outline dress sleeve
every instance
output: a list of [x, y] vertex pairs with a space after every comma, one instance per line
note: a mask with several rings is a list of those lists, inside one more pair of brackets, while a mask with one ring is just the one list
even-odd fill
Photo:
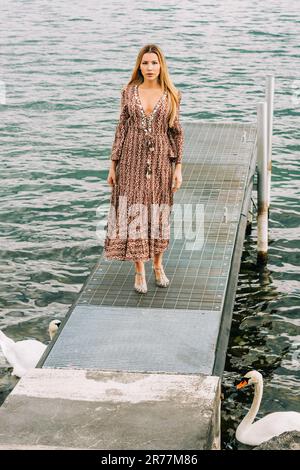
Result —
[[121, 154], [124, 141], [126, 136], [128, 124], [128, 120], [129, 116], [127, 103], [126, 92], [126, 86], [123, 86], [121, 93], [121, 106], [119, 120], [116, 127], [114, 140], [112, 146], [111, 155], [111, 159], [116, 161], [120, 159]]
[[179, 99], [177, 108], [176, 115], [173, 126], [168, 128], [168, 134], [170, 139], [171, 145], [173, 152], [171, 158], [175, 159], [175, 163], [181, 163], [182, 161], [183, 152], [184, 134], [183, 129], [180, 123], [179, 117], [180, 113], [181, 95], [181, 91], [179, 91]]

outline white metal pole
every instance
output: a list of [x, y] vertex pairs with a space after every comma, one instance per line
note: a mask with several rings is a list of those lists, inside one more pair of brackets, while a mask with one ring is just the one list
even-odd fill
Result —
[[268, 217], [269, 213], [271, 194], [271, 181], [272, 159], [272, 144], [273, 122], [273, 113], [274, 91], [274, 86], [275, 80], [273, 74], [267, 75], [267, 80], [265, 93], [265, 97], [267, 104], [267, 139], [268, 167], [267, 165], [268, 171], [267, 197], [268, 207]]
[[268, 176], [268, 169], [267, 126], [267, 102], [259, 102], [257, 106], [257, 168], [258, 172], [257, 185], [257, 213], [258, 217], [257, 222], [257, 249], [258, 263], [265, 264], [267, 260], [268, 246], [268, 202], [267, 198]]

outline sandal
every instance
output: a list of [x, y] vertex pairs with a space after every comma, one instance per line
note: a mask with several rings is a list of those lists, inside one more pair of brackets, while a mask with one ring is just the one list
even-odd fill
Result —
[[[169, 283], [169, 280], [166, 275], [164, 271], [163, 266], [156, 268], [153, 264], [153, 269], [155, 273], [155, 282], [157, 286], [162, 287], [168, 287]], [[156, 273], [159, 272], [160, 274], [159, 278], [156, 277]]]
[[140, 276], [142, 276], [142, 282], [143, 283], [139, 284], [135, 281], [134, 288], [137, 292], [142, 293], [147, 293], [147, 286], [145, 277], [145, 273], [141, 273], [135, 272], [135, 275]]

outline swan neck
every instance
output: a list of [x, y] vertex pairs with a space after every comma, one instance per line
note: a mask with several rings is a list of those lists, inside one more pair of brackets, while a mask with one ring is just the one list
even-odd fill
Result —
[[252, 424], [258, 412], [261, 403], [263, 392], [263, 384], [261, 380], [260, 382], [256, 383], [254, 389], [254, 398], [250, 409], [244, 420], [247, 421], [247, 424]]

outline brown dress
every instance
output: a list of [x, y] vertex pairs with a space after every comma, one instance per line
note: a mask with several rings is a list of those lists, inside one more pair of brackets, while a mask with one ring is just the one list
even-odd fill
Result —
[[181, 94], [179, 90], [179, 102], [173, 127], [169, 128], [167, 115], [168, 109], [167, 92], [163, 93], [150, 114], [146, 114], [143, 109], [136, 84], [123, 86], [121, 94], [121, 110], [112, 147], [111, 160], [118, 161], [116, 169], [116, 183], [112, 188], [106, 235], [104, 246], [104, 258], [111, 259], [140, 261], [149, 261], [155, 254], [165, 251], [169, 244], [170, 232], [170, 214], [173, 204], [172, 180], [173, 174], [173, 167], [172, 162], [182, 162], [184, 134], [179, 119]]

